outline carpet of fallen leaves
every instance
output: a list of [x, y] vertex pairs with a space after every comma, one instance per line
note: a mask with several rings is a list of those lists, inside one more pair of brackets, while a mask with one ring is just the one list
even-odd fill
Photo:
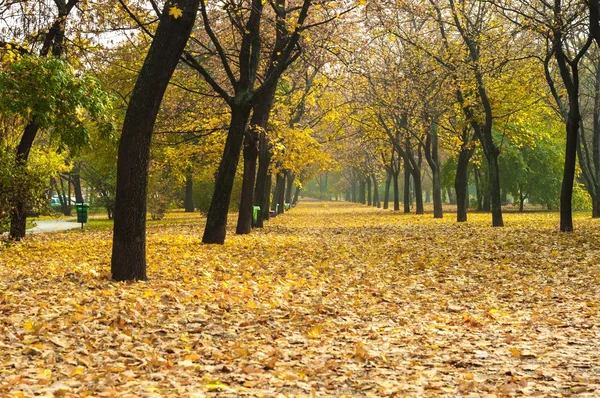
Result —
[[598, 312], [600, 273], [600, 222], [583, 215], [576, 220], [576, 233], [557, 233], [558, 218], [555, 213], [505, 214], [506, 228], [490, 228], [490, 215], [471, 215], [468, 224], [455, 224], [453, 213], [440, 220], [340, 203], [305, 202], [247, 237], [230, 234], [225, 246], [207, 246], [200, 243], [204, 222], [197, 216], [148, 228], [149, 281], [130, 284], [112, 282], [109, 278], [111, 231], [78, 231], [34, 236], [0, 250], [0, 396], [111, 396], [132, 397], [175, 396], [522, 396], [600, 396], [600, 318]]

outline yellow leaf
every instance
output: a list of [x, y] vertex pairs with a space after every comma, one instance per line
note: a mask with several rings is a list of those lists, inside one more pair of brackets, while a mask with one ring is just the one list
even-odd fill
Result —
[[82, 366], [78, 366], [71, 371], [71, 376], [80, 375], [84, 374], [85, 370], [86, 369]]
[[256, 302], [255, 302], [251, 300], [247, 302], [247, 307], [250, 309], [256, 309], [257, 307], [257, 306]]
[[205, 385], [208, 390], [221, 390], [226, 388], [228, 386], [216, 380], [211, 382]]
[[31, 321], [27, 321], [23, 326], [23, 328], [27, 331], [32, 331], [34, 328], [34, 326], [32, 322]]
[[180, 18], [183, 14], [183, 11], [176, 5], [169, 7], [169, 15], [176, 19]]
[[308, 331], [307, 335], [309, 338], [316, 339], [320, 338], [320, 337], [322, 333], [322, 326], [320, 325], [316, 325], [309, 331]]
[[509, 351], [511, 352], [512, 356], [516, 358], [520, 358], [521, 357], [521, 353], [519, 349], [515, 347], [512, 348], [511, 347]]

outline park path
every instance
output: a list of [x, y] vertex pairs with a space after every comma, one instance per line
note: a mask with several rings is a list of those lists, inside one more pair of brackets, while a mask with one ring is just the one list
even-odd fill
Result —
[[28, 234], [35, 233], [40, 233], [55, 232], [64, 231], [77, 228], [80, 228], [81, 224], [74, 222], [70, 221], [58, 220], [42, 220], [38, 221], [35, 221], [35, 227], [28, 229], [27, 232]]

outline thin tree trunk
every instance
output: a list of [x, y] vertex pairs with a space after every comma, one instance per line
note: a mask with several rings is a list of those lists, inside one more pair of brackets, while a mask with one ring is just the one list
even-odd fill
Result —
[[404, 193], [403, 197], [404, 209], [404, 213], [410, 213], [411, 200], [410, 197], [410, 186], [411, 170], [407, 160], [405, 158], [404, 163]]
[[398, 170], [393, 173], [393, 179], [392, 177], [393, 183], [394, 204], [394, 211], [399, 211], [400, 209], [400, 202], [399, 181], [399, 170]]
[[378, 208], [381, 208], [381, 203], [379, 197], [379, 189], [377, 179], [375, 174], [372, 174], [373, 184], [373, 205]]
[[384, 200], [383, 209], [388, 209], [389, 207], [389, 196], [391, 184], [392, 177], [392, 173], [388, 170], [387, 173], [385, 187], [384, 196]]
[[292, 202], [292, 195], [294, 184], [295, 176], [294, 178], [294, 173], [290, 170], [288, 170], [286, 174], [287, 180], [287, 186], [285, 196], [285, 202], [291, 204]]
[[366, 177], [367, 193], [367, 205], [370, 207], [372, 203], [372, 191], [370, 175]]
[[468, 196], [468, 165], [471, 155], [470, 151], [463, 149], [459, 154], [457, 165], [455, 180], [456, 201], [457, 207], [457, 222], [467, 222]]
[[198, 8], [199, 0], [180, 0], [175, 3], [183, 10], [183, 15], [176, 19], [169, 15], [169, 8], [174, 2], [165, 4], [160, 22], [142, 68], [139, 73], [128, 107], [124, 122], [118, 154], [116, 199], [111, 268], [113, 280], [146, 280], [146, 205], [147, 183], [151, 138], [157, 114], [165, 91], [190, 35]]

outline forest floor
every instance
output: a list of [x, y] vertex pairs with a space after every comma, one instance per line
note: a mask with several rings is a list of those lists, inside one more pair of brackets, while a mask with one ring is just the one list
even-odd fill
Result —
[[120, 283], [110, 282], [111, 231], [100, 229], [28, 236], [25, 241], [0, 248], [0, 396], [101, 396], [140, 397], [169, 396], [526, 396], [600, 396], [600, 222], [583, 215], [576, 219], [574, 234], [559, 234], [557, 213], [505, 214], [505, 228], [491, 228], [489, 214], [469, 214], [469, 223], [457, 224], [452, 213], [441, 220], [341, 203], [307, 202], [268, 222], [264, 229], [245, 236], [234, 236], [232, 223], [225, 246], [201, 245], [203, 219], [186, 220], [181, 212], [174, 220], [148, 226], [148, 282]]

